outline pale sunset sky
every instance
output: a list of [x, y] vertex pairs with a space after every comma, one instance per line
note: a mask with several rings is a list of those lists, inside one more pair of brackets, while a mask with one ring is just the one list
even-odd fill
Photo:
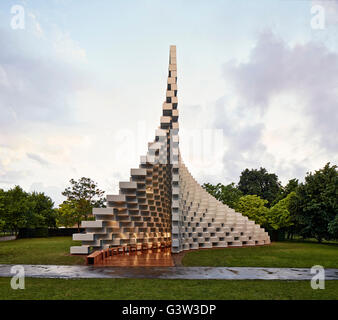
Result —
[[[90, 177], [109, 194], [118, 193], [118, 181], [128, 181], [130, 168], [138, 168], [140, 155], [146, 152], [148, 141], [152, 141], [157, 128], [165, 95], [169, 48], [173, 44], [177, 46], [178, 88], [181, 154], [185, 163], [199, 183], [237, 183], [242, 170], [263, 167], [278, 175], [283, 184], [294, 177], [303, 180], [306, 173], [323, 167], [327, 162], [338, 164], [338, 2], [334, 0], [309, 1], [289, 0], [226, 1], [176, 0], [167, 1], [149, 0], [50, 0], [0, 1], [0, 188], [7, 189], [19, 184], [27, 191], [41, 191], [50, 196], [57, 205], [65, 199], [61, 194], [71, 178]], [[12, 20], [16, 13], [10, 12], [15, 5], [23, 7], [24, 28], [13, 27]], [[325, 20], [314, 20], [320, 12], [324, 14]]]

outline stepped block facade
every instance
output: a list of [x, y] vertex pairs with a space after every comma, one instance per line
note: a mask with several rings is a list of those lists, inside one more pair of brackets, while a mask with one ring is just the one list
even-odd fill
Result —
[[163, 112], [160, 121], [160, 127], [156, 130], [154, 141], [148, 144], [148, 150], [146, 156], [141, 156], [139, 168], [131, 169], [129, 181], [119, 183], [119, 195], [107, 195], [107, 208], [93, 208], [94, 221], [83, 221], [81, 227], [86, 229], [85, 233], [73, 234], [73, 240], [81, 240], [83, 245], [71, 247], [71, 254], [87, 254], [94, 250], [107, 248], [113, 246], [135, 245], [138, 249], [145, 245], [149, 247], [159, 246], [161, 242], [171, 241], [173, 253], [193, 249], [219, 247], [270, 244], [270, 239], [267, 232], [257, 224], [220, 202], [203, 189], [191, 175], [182, 161], [179, 150], [179, 135], [177, 85], [176, 47], [171, 45], [170, 49], [166, 99], [162, 106]]

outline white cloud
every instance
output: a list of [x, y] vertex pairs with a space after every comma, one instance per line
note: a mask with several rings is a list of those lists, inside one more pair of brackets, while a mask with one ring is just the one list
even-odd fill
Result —
[[27, 155], [27, 157], [35, 161], [36, 161], [42, 165], [48, 165], [48, 161], [47, 161], [42, 157], [38, 154], [36, 154], [28, 152]]
[[[0, 41], [0, 126], [0, 187], [9, 187], [19, 183], [27, 190], [45, 191], [57, 204], [64, 199], [60, 194], [71, 178], [89, 177], [98, 182], [100, 188], [109, 193], [118, 192], [117, 184], [121, 180], [129, 180], [129, 168], [139, 166], [139, 156], [145, 152], [148, 141], [154, 139], [154, 131], [158, 125], [164, 91], [158, 92], [165, 85], [149, 82], [146, 74], [136, 74], [135, 79], [128, 81], [129, 73], [123, 81], [113, 78], [114, 72], [107, 72], [109, 79], [102, 79], [99, 75], [102, 70], [92, 74], [86, 73], [88, 60], [86, 52], [68, 33], [61, 30], [56, 26], [46, 26], [35, 17], [34, 33], [31, 38], [27, 32], [25, 39], [1, 32]], [[249, 57], [244, 63], [229, 62], [224, 70], [226, 93], [214, 103], [225, 84], [222, 80], [210, 81], [200, 75], [200, 70], [196, 68], [196, 79], [200, 76], [203, 81], [188, 81], [183, 76], [179, 88], [179, 99], [186, 104], [179, 104], [181, 129], [180, 133], [183, 158], [199, 182], [236, 182], [242, 169], [263, 166], [279, 175], [284, 181], [290, 178], [304, 176], [305, 172], [323, 166], [325, 161], [336, 160], [336, 142], [334, 138], [336, 118], [334, 104], [337, 100], [337, 54], [312, 43], [292, 46], [270, 34], [262, 34]], [[218, 149], [213, 162], [209, 163], [197, 155], [204, 146], [198, 144], [194, 158], [189, 158], [189, 131], [206, 129], [224, 130], [224, 141], [216, 143]], [[132, 136], [133, 142], [120, 139], [122, 130]]]
[[230, 87], [232, 98], [223, 99], [216, 104], [215, 113], [217, 117], [214, 125], [223, 127], [228, 141], [228, 146], [225, 151], [224, 162], [224, 176], [237, 181], [240, 171], [247, 167], [251, 168], [263, 166], [279, 175], [284, 182], [294, 177], [302, 178], [306, 171], [317, 169], [329, 161], [337, 162], [338, 138], [337, 128], [338, 118], [337, 108], [338, 94], [337, 88], [338, 78], [338, 54], [330, 51], [323, 46], [312, 42], [290, 46], [282, 39], [269, 32], [261, 34], [248, 60], [243, 63], [232, 61], [226, 64], [224, 75], [227, 83]]
[[[29, 20], [27, 24], [27, 29], [15, 33], [5, 28], [0, 28], [0, 111], [1, 115], [0, 120], [1, 129], [0, 134], [0, 187], [7, 188], [16, 185], [20, 185], [28, 191], [33, 181], [38, 181], [43, 185], [62, 189], [74, 172], [73, 153], [83, 146], [85, 141], [83, 129], [74, 115], [76, 109], [72, 103], [72, 98], [75, 93], [89, 85], [89, 79], [80, 67], [81, 63], [78, 58], [85, 55], [79, 45], [74, 45], [69, 35], [65, 36], [63, 41], [61, 30], [57, 39], [53, 39], [54, 34], [45, 32], [38, 21], [36, 14], [28, 13]], [[75, 58], [78, 64], [69, 64]]]

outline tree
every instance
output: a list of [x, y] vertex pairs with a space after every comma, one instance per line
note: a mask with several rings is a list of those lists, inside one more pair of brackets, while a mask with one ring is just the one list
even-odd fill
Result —
[[319, 170], [314, 173], [307, 173], [304, 183], [301, 183], [297, 189], [297, 196], [292, 204], [292, 209], [299, 224], [299, 232], [304, 237], [314, 237], [320, 242], [324, 239], [328, 239], [337, 238], [336, 229], [338, 210], [338, 178], [337, 165], [330, 166], [330, 163], [327, 163], [324, 168]]
[[95, 182], [89, 178], [83, 177], [77, 181], [70, 179], [71, 187], [66, 188], [62, 195], [67, 196], [67, 201], [64, 202], [65, 208], [60, 210], [66, 210], [68, 214], [72, 213], [75, 217], [76, 222], [79, 228], [81, 221], [88, 219], [88, 217], [92, 212], [93, 207], [105, 207], [104, 191], [100, 190]]
[[75, 202], [71, 201], [65, 201], [59, 206], [58, 211], [58, 225], [61, 226], [67, 227], [71, 227], [75, 224], [78, 224], [78, 228], [79, 226], [80, 221], [81, 223], [82, 216], [77, 209], [76, 204]]
[[328, 230], [330, 234], [334, 239], [338, 239], [338, 214], [337, 214], [334, 219], [329, 222], [328, 226]]
[[299, 184], [298, 179], [290, 179], [285, 187], [282, 186], [279, 193], [274, 201], [272, 205], [274, 205], [286, 197], [292, 192], [293, 192], [297, 190]]
[[16, 186], [6, 192], [3, 200], [4, 202], [4, 208], [3, 219], [5, 222], [5, 229], [17, 234], [20, 228], [26, 227], [30, 222], [29, 218], [32, 208], [32, 204], [29, 199], [29, 194], [22, 190], [21, 186]]
[[4, 222], [1, 224], [2, 228], [17, 234], [20, 228], [52, 227], [56, 226], [56, 218], [53, 206], [54, 204], [50, 197], [47, 196], [43, 193], [36, 193], [38, 192], [29, 193], [25, 192], [19, 185], [6, 192], [0, 189], [0, 220]]
[[2, 189], [0, 189], [0, 230], [2, 231], [6, 231], [4, 230], [5, 224], [5, 198], [6, 194], [4, 190]]
[[47, 226], [45, 227], [55, 228], [56, 226], [56, 214], [54, 208], [53, 210], [54, 204], [54, 203], [50, 197], [45, 195], [46, 194], [42, 193], [33, 192], [29, 197], [29, 199], [32, 203], [32, 210], [37, 217], [41, 220], [31, 224], [35, 227], [40, 227]]
[[266, 169], [261, 167], [259, 170], [255, 169], [245, 169], [241, 174], [239, 182], [237, 188], [245, 195], [258, 195], [259, 197], [268, 201], [267, 206], [271, 206], [278, 195], [281, 188], [281, 184], [278, 180], [278, 176], [276, 174], [272, 174], [268, 173]]
[[88, 201], [92, 207], [103, 207], [105, 203], [105, 199], [103, 196], [105, 191], [100, 190], [95, 182], [89, 178], [83, 177], [77, 181], [70, 179], [71, 187], [66, 188], [62, 195], [66, 196], [68, 201], [79, 201], [84, 199]]
[[213, 185], [208, 183], [205, 183], [202, 187], [206, 189], [206, 191], [210, 193], [212, 195], [218, 200], [232, 208], [236, 208], [235, 207], [241, 196], [243, 196], [242, 192], [236, 188], [234, 183], [233, 183], [226, 185], [219, 183], [217, 185]]
[[6, 231], [4, 230], [5, 224], [5, 219], [4, 221], [1, 217], [0, 220], [0, 231], [2, 232]]
[[241, 197], [238, 202], [235, 209], [237, 211], [248, 217], [249, 219], [254, 221], [258, 224], [266, 228], [268, 227], [269, 223], [269, 209], [264, 205], [266, 205], [268, 201], [260, 198], [259, 196], [255, 195], [247, 195]]
[[285, 197], [291, 193], [291, 192], [295, 192], [297, 189], [299, 185], [299, 183], [298, 179], [294, 179], [296, 178], [289, 180], [287, 184], [283, 189], [283, 191], [284, 197]]
[[286, 230], [293, 226], [294, 224], [293, 218], [289, 210], [290, 202], [292, 198], [296, 197], [296, 193], [293, 191], [290, 193], [276, 204], [272, 207], [270, 209], [269, 220], [269, 224], [273, 229], [277, 230], [281, 229]]
[[218, 199], [217, 196], [218, 198], [218, 194], [219, 186], [222, 184], [218, 183], [219, 184], [215, 185], [208, 183], [204, 183], [202, 186], [205, 190], [217, 199]]

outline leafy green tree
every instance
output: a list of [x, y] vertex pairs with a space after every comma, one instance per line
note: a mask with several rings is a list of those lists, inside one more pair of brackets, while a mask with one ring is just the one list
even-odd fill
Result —
[[239, 182], [237, 188], [245, 195], [258, 195], [259, 197], [268, 201], [267, 206], [271, 206], [276, 198], [280, 192], [281, 184], [278, 180], [278, 176], [276, 174], [272, 174], [268, 173], [266, 169], [261, 167], [259, 170], [255, 169], [245, 169], [241, 174]]
[[218, 192], [219, 186], [222, 184], [218, 183], [219, 184], [215, 185], [208, 183], [204, 183], [202, 186], [206, 191], [216, 198], [217, 198], [218, 194]]
[[328, 230], [333, 239], [338, 239], [338, 214], [336, 214], [335, 218], [329, 222], [328, 226]]
[[1, 223], [2, 228], [17, 234], [20, 228], [50, 227], [55, 227], [55, 216], [53, 217], [54, 212], [53, 207], [53, 203], [50, 197], [47, 196], [43, 193], [38, 193], [34, 192], [30, 194], [24, 191], [19, 185], [6, 192], [0, 189], [0, 220], [5, 223]]
[[285, 198], [281, 199], [277, 204], [270, 208], [269, 223], [269, 224], [273, 229], [277, 230], [281, 229], [286, 230], [293, 226], [294, 224], [293, 218], [289, 210], [290, 202], [296, 195], [295, 191], [290, 192]]
[[288, 196], [291, 192], [295, 192], [297, 189], [299, 184], [298, 179], [290, 179], [285, 187], [282, 186], [279, 193], [274, 201], [272, 205], [274, 205], [278, 203], [281, 200]]
[[79, 230], [81, 222], [81, 221], [85, 219], [88, 220], [94, 220], [96, 219], [92, 216], [85, 218], [84, 217], [78, 209], [77, 207], [77, 203], [74, 201], [64, 201], [59, 207], [58, 209], [55, 209], [57, 216], [57, 226], [60, 227], [73, 227], [76, 223]]
[[217, 185], [213, 185], [206, 182], [203, 186], [206, 190], [208, 192], [212, 195], [218, 200], [232, 208], [236, 208], [235, 207], [241, 196], [243, 196], [242, 192], [236, 188], [234, 183], [233, 183], [226, 185], [219, 183]]
[[100, 190], [95, 182], [89, 178], [82, 177], [77, 181], [73, 179], [70, 180], [71, 186], [66, 188], [61, 194], [67, 197], [67, 201], [75, 201], [77, 202], [81, 200], [87, 200], [92, 207], [104, 207], [105, 204], [104, 191]]
[[286, 186], [284, 187], [283, 188], [283, 193], [285, 197], [291, 193], [291, 192], [295, 192], [297, 189], [299, 185], [299, 183], [298, 179], [294, 179], [296, 178], [289, 180]]
[[42, 227], [47, 226], [45, 227], [55, 228], [56, 226], [56, 216], [57, 218], [54, 208], [53, 210], [54, 203], [50, 197], [45, 195], [44, 193], [43, 193], [34, 192], [30, 194], [29, 199], [32, 203], [32, 211], [33, 211], [35, 216], [36, 216], [40, 219], [34, 223], [32, 223], [34, 227]]
[[4, 230], [5, 224], [5, 200], [6, 194], [4, 190], [2, 189], [0, 189], [0, 230], [2, 231], [6, 231]]
[[77, 181], [73, 179], [70, 180], [71, 186], [65, 189], [65, 191], [61, 193], [68, 198], [65, 202], [65, 209], [60, 209], [70, 214], [71, 212], [75, 216], [75, 220], [79, 228], [80, 224], [82, 220], [87, 220], [91, 214], [94, 207], [105, 207], [104, 191], [100, 190], [95, 182], [89, 178], [83, 177]]
[[83, 216], [78, 212], [76, 202], [72, 201], [65, 201], [59, 206], [58, 211], [58, 224], [59, 226], [70, 227], [75, 226], [73, 225], [78, 224], [78, 228]]
[[269, 201], [262, 199], [256, 195], [247, 195], [241, 197], [236, 205], [235, 210], [241, 213], [245, 216], [254, 221], [265, 228], [269, 227], [269, 209], [265, 206]]
[[0, 232], [4, 232], [5, 230], [4, 229], [5, 225], [5, 221], [1, 218], [0, 219]]
[[4, 203], [4, 208], [3, 219], [5, 222], [5, 228], [10, 231], [16, 234], [18, 233], [19, 229], [25, 227], [30, 224], [30, 215], [32, 208], [32, 204], [29, 198], [29, 194], [22, 190], [21, 186], [17, 186], [5, 192]]
[[337, 237], [336, 230], [336, 226], [338, 211], [338, 174], [336, 165], [330, 166], [330, 163], [326, 163], [325, 167], [313, 173], [307, 173], [304, 183], [301, 183], [297, 189], [297, 196], [292, 204], [291, 208], [299, 224], [299, 233], [304, 237], [314, 237], [320, 242], [324, 239], [328, 240]]

